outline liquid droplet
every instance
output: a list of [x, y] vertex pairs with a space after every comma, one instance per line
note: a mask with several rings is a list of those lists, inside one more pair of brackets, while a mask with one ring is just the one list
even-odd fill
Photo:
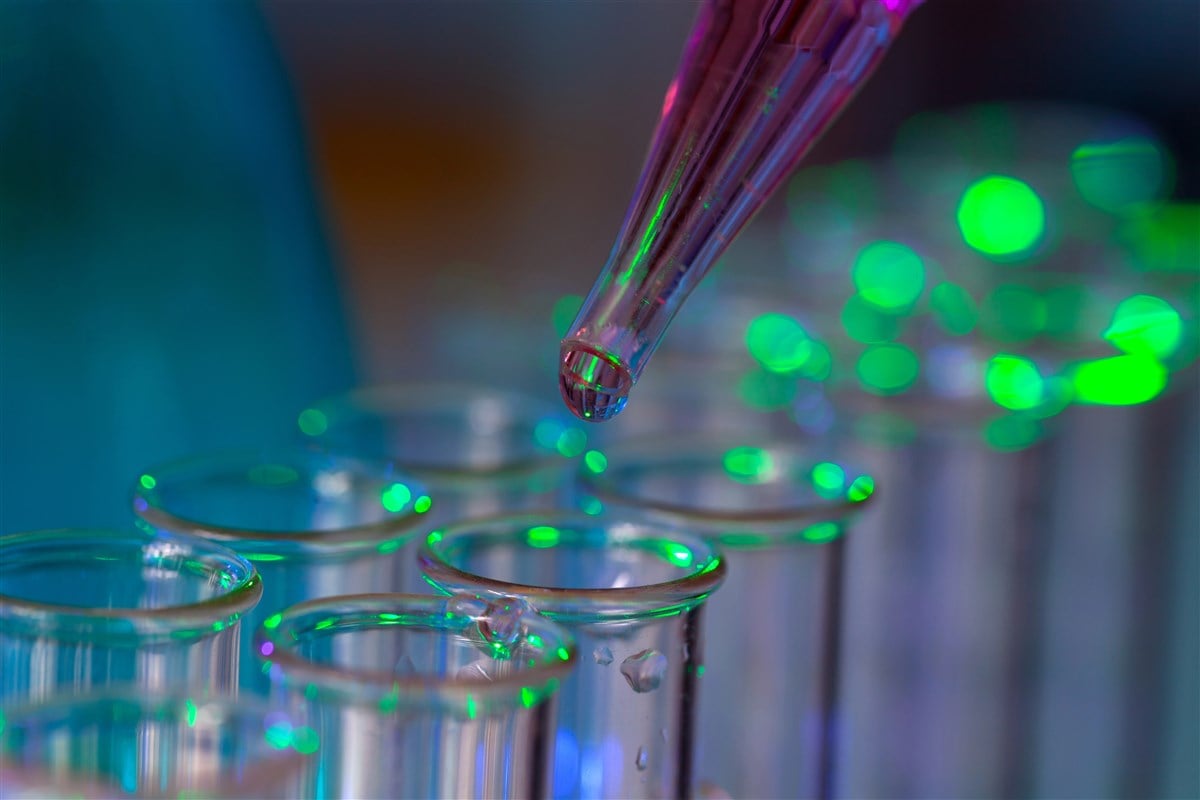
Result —
[[639, 771], [643, 771], [646, 769], [648, 762], [648, 754], [644, 746], [639, 746], [636, 756], [635, 763], [636, 767]]
[[628, 657], [623, 661], [620, 669], [630, 686], [635, 692], [644, 693], [652, 691], [658, 688], [666, 672], [668, 664], [667, 658], [663, 654], [651, 649], [646, 649]]
[[593, 653], [593, 657], [596, 663], [605, 667], [613, 662], [613, 655], [611, 649], [606, 646], [602, 646], [595, 649]]
[[663, 743], [667, 743], [668, 739], [667, 729], [663, 727], [660, 731], [660, 736], [663, 742]]
[[478, 620], [478, 627], [481, 634], [486, 641], [503, 649], [505, 653], [514, 645], [521, 636], [524, 628], [523, 622], [525, 615], [535, 613], [531, 605], [525, 599], [508, 597], [495, 600], [489, 603], [484, 613]]
[[610, 357], [586, 347], [575, 347], [564, 345], [560, 362], [560, 390], [567, 405], [575, 415], [586, 421], [601, 422], [615, 417], [625, 406], [632, 383], [632, 379], [628, 369], [612, 361]]

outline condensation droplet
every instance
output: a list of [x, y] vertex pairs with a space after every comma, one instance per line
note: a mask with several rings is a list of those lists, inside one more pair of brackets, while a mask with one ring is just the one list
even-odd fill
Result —
[[522, 633], [524, 615], [534, 613], [532, 606], [524, 599], [507, 597], [491, 601], [478, 622], [479, 630], [487, 641], [509, 647], [516, 643]]
[[593, 657], [596, 663], [603, 666], [606, 666], [612, 663], [614, 657], [610, 648], [606, 646], [602, 646], [595, 649], [593, 653]]
[[647, 649], [630, 656], [623, 661], [620, 669], [630, 686], [635, 692], [644, 693], [652, 691], [658, 688], [666, 672], [668, 664], [667, 657], [655, 650]]
[[668, 742], [668, 736], [666, 728], [660, 728], [660, 736], [664, 744]]
[[636, 768], [640, 771], [644, 771], [647, 767], [648, 761], [648, 754], [644, 746], [639, 746], [635, 761]]

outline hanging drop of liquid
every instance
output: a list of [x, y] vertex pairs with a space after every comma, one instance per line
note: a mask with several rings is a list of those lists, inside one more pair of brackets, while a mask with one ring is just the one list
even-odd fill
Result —
[[602, 646], [595, 649], [593, 653], [594, 662], [602, 666], [606, 666], [612, 663], [613, 659], [613, 655], [611, 649], [606, 646]]
[[478, 620], [479, 631], [487, 642], [501, 646], [506, 649], [514, 645], [521, 636], [523, 620], [526, 614], [534, 613], [532, 606], [523, 598], [504, 597], [490, 602], [485, 612]]
[[647, 768], [648, 760], [648, 754], [644, 746], [639, 746], [636, 756], [635, 764], [638, 771], [643, 771]]
[[620, 670], [630, 686], [636, 693], [647, 693], [658, 688], [666, 672], [668, 664], [667, 659], [664, 655], [655, 650], [647, 649], [628, 657], [622, 662]]

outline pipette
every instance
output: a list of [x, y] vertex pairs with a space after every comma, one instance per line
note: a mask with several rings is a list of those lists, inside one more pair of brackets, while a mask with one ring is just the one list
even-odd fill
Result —
[[599, 422], [618, 415], [677, 310], [735, 236], [801, 159], [879, 62], [907, 16], [923, 0], [708, 0], [702, 7], [686, 45], [681, 64], [667, 90], [660, 119], [639, 182], [608, 261], [560, 346], [560, 386], [565, 402], [579, 418]]

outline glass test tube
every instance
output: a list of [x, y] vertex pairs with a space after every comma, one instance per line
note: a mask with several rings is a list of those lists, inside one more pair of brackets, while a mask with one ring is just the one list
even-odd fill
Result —
[[[149, 468], [133, 488], [133, 506], [142, 521], [154, 529], [183, 532], [222, 542], [255, 563], [264, 579], [264, 600], [248, 621], [250, 631], [269, 615], [302, 600], [357, 592], [398, 590], [399, 565], [407, 542], [428, 530], [423, 520], [433, 501], [420, 483], [389, 465], [293, 448], [272, 452], [251, 450], [205, 455]], [[253, 657], [242, 661], [242, 686], [265, 695], [268, 685]]]
[[541, 798], [547, 795], [553, 732], [553, 694], [576, 661], [575, 643], [565, 628], [511, 603], [490, 603], [466, 597], [447, 598], [428, 595], [377, 594], [336, 597], [299, 604], [269, 618], [256, 635], [256, 648], [272, 679], [272, 700], [304, 721], [293, 733], [300, 748], [317, 754], [302, 786], [301, 796], [312, 798], [417, 797], [432, 798]]
[[184, 797], [265, 799], [297, 797], [302, 766], [309, 757], [290, 745], [285, 734], [294, 728], [286, 714], [269, 708], [264, 701], [133, 691], [125, 687], [91, 694], [52, 697], [47, 701], [6, 709], [0, 735], [0, 774], [5, 778], [3, 797], [51, 798]]
[[224, 547], [191, 537], [137, 531], [66, 529], [0, 535], [0, 705], [7, 706], [64, 692], [80, 692], [108, 684], [131, 683], [147, 689], [185, 687], [217, 693], [236, 692], [242, 619], [254, 609], [264, 590], [253, 564]]
[[834, 760], [844, 532], [876, 488], [873, 479], [817, 446], [724, 434], [612, 445], [580, 471], [581, 502], [591, 510], [638, 509], [652, 517], [713, 541], [726, 553], [732, 571], [723, 588], [707, 603], [707, 647], [698, 733], [698, 777], [705, 788], [717, 788], [733, 797], [831, 797]]
[[[391, 384], [366, 388], [315, 403], [300, 414], [299, 427], [307, 442], [330, 452], [394, 462], [424, 482], [437, 499], [428, 522], [430, 529], [454, 520], [539, 507], [561, 506], [574, 468], [574, 458], [584, 452], [587, 438], [579, 426], [556, 405], [520, 394], [450, 383]], [[417, 591], [426, 585], [416, 569], [415, 549], [402, 560], [404, 591]]]
[[464, 522], [429, 535], [420, 560], [429, 580], [443, 591], [472, 594], [482, 598], [517, 597], [574, 631], [582, 655], [579, 669], [565, 681], [560, 693], [553, 792], [554, 798], [690, 798], [692, 793], [695, 700], [703, 667], [701, 625], [704, 600], [724, 579], [725, 563], [704, 539], [634, 517], [590, 515], [563, 511], [494, 517]]

